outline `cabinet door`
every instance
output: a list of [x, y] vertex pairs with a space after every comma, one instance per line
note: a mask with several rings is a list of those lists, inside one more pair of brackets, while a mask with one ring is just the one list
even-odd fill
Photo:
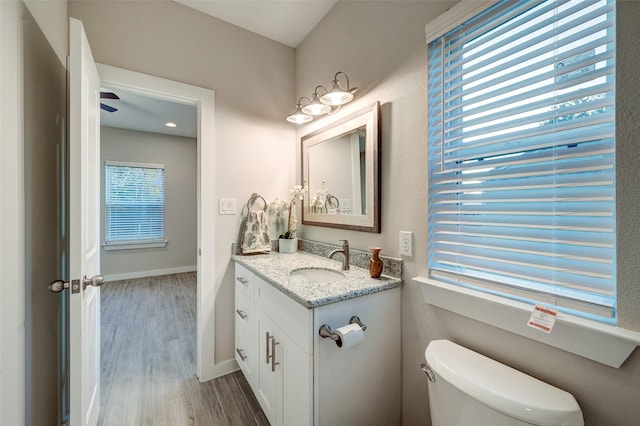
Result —
[[262, 409], [269, 421], [271, 425], [275, 426], [281, 424], [282, 380], [282, 343], [278, 340], [281, 333], [280, 329], [274, 324], [272, 320], [258, 309], [256, 309], [256, 347], [259, 348], [257, 355], [257, 365], [255, 377], [255, 386], [254, 391]]
[[254, 344], [254, 308], [253, 304], [246, 295], [240, 292], [236, 287], [235, 304], [235, 358], [250, 385], [253, 385], [255, 379], [256, 357], [256, 352]]
[[311, 426], [313, 418], [313, 381], [313, 356], [306, 353], [288, 337], [284, 336], [282, 343], [281, 365], [276, 367], [282, 367], [282, 400], [283, 420], [281, 424], [285, 426]]
[[256, 308], [257, 333], [259, 341], [255, 343], [259, 349], [256, 379], [256, 394], [262, 408], [270, 422], [274, 426], [298, 426], [311, 425], [313, 416], [312, 407], [312, 378], [313, 358], [302, 349], [269, 317], [260, 310]]

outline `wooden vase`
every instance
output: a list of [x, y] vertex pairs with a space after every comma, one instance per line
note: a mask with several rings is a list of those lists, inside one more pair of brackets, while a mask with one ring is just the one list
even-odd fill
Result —
[[375, 247], [371, 248], [370, 247], [371, 255], [369, 270], [371, 278], [378, 278], [381, 276], [383, 269], [383, 262], [379, 256], [381, 249], [380, 247]]

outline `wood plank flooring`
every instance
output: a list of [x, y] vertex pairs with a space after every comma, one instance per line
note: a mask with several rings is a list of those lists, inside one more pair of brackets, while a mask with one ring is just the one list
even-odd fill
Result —
[[98, 426], [139, 426], [143, 425], [164, 426], [197, 425], [201, 426], [218, 425], [269, 425], [243, 374], [239, 371], [202, 384], [196, 378], [196, 272], [110, 282], [101, 287], [101, 411]]

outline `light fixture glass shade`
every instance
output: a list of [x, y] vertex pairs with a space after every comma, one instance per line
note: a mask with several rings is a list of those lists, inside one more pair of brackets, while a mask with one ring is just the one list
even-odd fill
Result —
[[320, 100], [323, 104], [330, 105], [334, 106], [343, 105], [351, 101], [354, 97], [353, 93], [349, 91], [345, 91], [339, 88], [337, 82], [334, 82], [332, 89], [323, 95]]
[[301, 109], [300, 104], [298, 104], [295, 112], [288, 116], [287, 116], [286, 120], [289, 122], [297, 124], [301, 124], [309, 122], [313, 120], [312, 116], [304, 113]]
[[302, 113], [309, 114], [313, 116], [322, 115], [327, 113], [331, 111], [331, 107], [320, 102], [318, 98], [317, 92], [315, 92], [312, 97], [312, 101], [303, 107], [302, 108]]
[[[351, 88], [347, 74], [341, 71], [339, 71], [335, 74], [331, 89], [327, 91], [321, 96], [320, 101], [324, 104], [332, 106], [338, 106], [343, 105], [349, 102], [354, 98], [354, 94], [357, 88]], [[340, 83], [339, 76], [342, 75], [346, 81], [346, 90], [340, 89]]]

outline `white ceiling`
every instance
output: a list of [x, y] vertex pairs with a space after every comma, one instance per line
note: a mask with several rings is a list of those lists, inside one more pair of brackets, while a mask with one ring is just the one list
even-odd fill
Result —
[[337, 0], [173, 0], [179, 3], [268, 38], [292, 47], [296, 48], [335, 4]]
[[[298, 46], [334, 5], [339, 0], [173, 0], [181, 4], [294, 48]], [[197, 112], [194, 106], [154, 98], [131, 91], [120, 89], [112, 90], [108, 87], [103, 87], [108, 91], [112, 91], [119, 96], [120, 100], [102, 99], [103, 103], [118, 109], [118, 111], [111, 113], [101, 110], [101, 125], [148, 132], [190, 137], [195, 138], [197, 134]], [[169, 121], [176, 123], [178, 127], [172, 128], [164, 126]]]
[[[197, 110], [195, 105], [188, 105], [151, 97], [131, 91], [120, 89], [111, 89], [107, 85], [100, 90], [112, 92], [119, 96], [120, 100], [106, 99], [101, 99], [101, 103], [119, 109], [111, 113], [101, 109], [100, 115], [101, 125], [147, 132], [158, 133], [196, 138], [197, 134]], [[176, 124], [175, 128], [165, 127], [165, 122], [172, 122]]]

